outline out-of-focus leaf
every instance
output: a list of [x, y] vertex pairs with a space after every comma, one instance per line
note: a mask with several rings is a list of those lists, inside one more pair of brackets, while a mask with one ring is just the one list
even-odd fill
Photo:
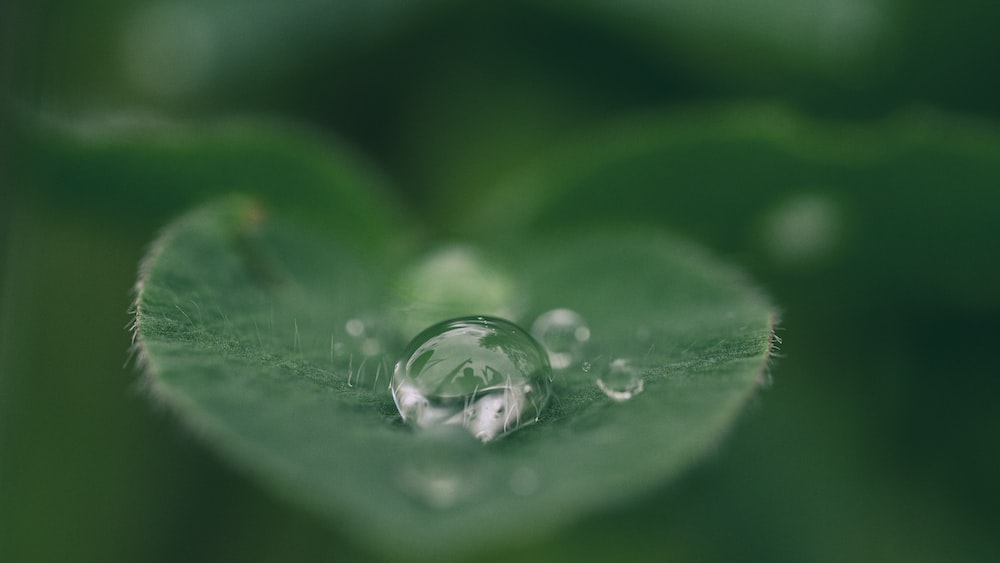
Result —
[[390, 234], [405, 218], [399, 206], [388, 196], [386, 182], [370, 165], [336, 141], [304, 128], [263, 121], [218, 121], [210, 124], [176, 123], [147, 116], [122, 114], [84, 119], [54, 120], [26, 135], [12, 164], [25, 185], [52, 195], [63, 202], [102, 211], [140, 213], [157, 220], [205, 198], [236, 192], [255, 194], [269, 205], [318, 226], [338, 232], [347, 239], [384, 244], [393, 238]]
[[550, 0], [544, 3], [574, 16], [583, 17], [616, 30], [622, 35], [668, 53], [683, 51], [704, 64], [753, 81], [753, 73], [794, 70], [809, 75], [850, 75], [887, 55], [886, 48], [896, 43], [896, 4], [890, 1], [838, 0], [753, 0], [744, 2], [725, 0], [670, 0], [659, 2], [636, 0], [615, 3]]
[[1000, 264], [981, 255], [981, 242], [993, 237], [993, 218], [1000, 214], [1000, 138], [991, 128], [928, 114], [907, 114], [869, 128], [808, 120], [780, 108], [736, 107], [722, 112], [649, 116], [611, 128], [565, 148], [496, 187], [479, 212], [469, 214], [465, 232], [561, 231], [605, 222], [667, 226], [730, 253], [738, 253], [759, 269], [787, 274], [829, 272], [849, 261], [857, 275], [840, 274], [826, 285], [826, 292], [870, 298], [884, 307], [893, 303], [926, 304], [926, 294], [936, 295], [938, 303], [974, 307], [999, 305]]

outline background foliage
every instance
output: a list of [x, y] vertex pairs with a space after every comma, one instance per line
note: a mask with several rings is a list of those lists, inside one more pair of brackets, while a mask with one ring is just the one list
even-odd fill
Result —
[[[394, 190], [412, 215], [474, 235], [477, 228], [543, 228], [556, 222], [655, 222], [700, 241], [748, 269], [782, 306], [786, 356], [775, 366], [776, 383], [712, 459], [679, 481], [643, 500], [587, 519], [543, 542], [496, 554], [497, 559], [608, 558], [626, 551], [635, 559], [804, 561], [994, 560], [1000, 548], [992, 528], [998, 502], [1000, 413], [994, 408], [999, 268], [995, 254], [998, 179], [998, 4], [968, 0], [947, 7], [921, 0], [693, 1], [600, 3], [551, 0], [483, 5], [448, 1], [187, 2], [13, 2], [0, 5], [3, 106], [0, 149], [0, 560], [168, 561], [365, 559], [353, 542], [308, 514], [273, 498], [179, 431], [173, 420], [149, 407], [125, 361], [129, 299], [137, 262], [158, 228], [190, 203], [246, 186], [280, 202], [284, 192], [265, 181], [275, 170], [308, 169], [300, 185], [335, 174], [310, 158], [311, 151], [347, 155], [335, 169], [376, 190]], [[522, 193], [551, 202], [547, 216], [521, 197], [517, 216], [462, 217], [473, 203]], [[232, 134], [248, 116], [273, 124]], [[186, 124], [162, 135], [163, 119]]]

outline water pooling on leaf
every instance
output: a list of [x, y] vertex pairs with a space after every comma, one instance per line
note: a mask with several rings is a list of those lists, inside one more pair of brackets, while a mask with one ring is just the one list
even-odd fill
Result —
[[537, 420], [548, 399], [551, 373], [546, 354], [532, 337], [511, 322], [498, 318], [478, 316], [449, 320], [430, 327], [414, 338], [395, 367], [391, 385], [393, 398], [404, 421], [423, 429], [431, 429], [446, 426], [461, 426], [485, 443]]
[[[417, 308], [400, 310], [397, 261], [385, 270], [376, 253], [364, 256], [336, 235], [313, 232], [240, 198], [202, 207], [168, 227], [144, 263], [137, 292], [136, 337], [151, 393], [225, 458], [261, 477], [275, 489], [329, 517], [341, 530], [395, 560], [401, 557], [472, 558], [495, 546], [532, 541], [580, 517], [664, 485], [717, 443], [758, 387], [770, 351], [773, 317], [768, 301], [727, 268], [690, 245], [657, 232], [598, 231], [576, 237], [539, 238], [509, 254], [485, 245], [475, 252], [483, 272], [498, 272], [516, 300], [513, 320], [525, 327], [552, 310], [569, 309], [585, 320], [590, 334], [580, 358], [554, 373], [548, 402], [523, 403], [519, 419], [538, 422], [484, 446], [464, 424], [446, 424], [438, 431], [417, 431], [403, 423], [389, 388], [393, 364], [405, 355], [401, 345], [411, 336], [400, 317]], [[643, 392], [618, 405], [597, 387], [599, 358], [625, 358], [643, 376]], [[491, 296], [478, 303], [473, 295], [464, 312], [491, 310]], [[535, 349], [539, 365], [547, 361], [545, 350]], [[508, 358], [489, 362], [518, 364]]]

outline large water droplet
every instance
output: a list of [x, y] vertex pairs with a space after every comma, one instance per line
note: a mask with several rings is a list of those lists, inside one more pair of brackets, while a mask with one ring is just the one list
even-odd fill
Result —
[[545, 348], [547, 352], [551, 366], [555, 369], [563, 369], [568, 367], [581, 356], [584, 343], [589, 340], [591, 335], [590, 330], [582, 317], [576, 312], [569, 309], [561, 308], [548, 311], [539, 316], [532, 325], [532, 333]]
[[535, 421], [546, 403], [550, 392], [551, 372], [545, 352], [527, 332], [507, 320], [490, 317], [464, 317], [439, 323], [423, 331], [412, 340], [395, 368], [390, 388], [397, 407], [404, 421], [419, 428], [433, 428], [451, 425], [462, 426], [482, 442], [487, 442]]
[[628, 400], [641, 393], [644, 389], [644, 381], [639, 371], [627, 360], [623, 358], [618, 358], [611, 361], [606, 365], [602, 367], [601, 374], [596, 383], [604, 394], [615, 401], [623, 401]]

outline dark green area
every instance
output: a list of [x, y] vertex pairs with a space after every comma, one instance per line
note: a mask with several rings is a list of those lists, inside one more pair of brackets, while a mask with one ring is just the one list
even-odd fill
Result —
[[[520, 545], [495, 548], [494, 560], [994, 561], [1000, 551], [992, 520], [1000, 503], [996, 360], [999, 264], [995, 256], [998, 195], [998, 3], [968, 0], [947, 6], [925, 0], [870, 2], [746, 2], [741, 10], [712, 10], [712, 2], [516, 2], [488, 7], [456, 2], [184, 2], [143, 20], [130, 0], [83, 4], [16, 1], [0, 3], [0, 539], [2, 561], [296, 561], [369, 559], [345, 526], [331, 526], [226, 464], [146, 396], [133, 366], [124, 366], [136, 265], [161, 227], [191, 205], [231, 192], [248, 192], [304, 228], [337, 237], [356, 232], [381, 269], [433, 238], [486, 240], [534, 230], [554, 236], [651, 223], [694, 240], [748, 270], [782, 308], [781, 355], [772, 366], [774, 382], [710, 458], [678, 480]], [[363, 215], [339, 216], [330, 203], [360, 186]], [[148, 64], [127, 67], [129, 52]]]

